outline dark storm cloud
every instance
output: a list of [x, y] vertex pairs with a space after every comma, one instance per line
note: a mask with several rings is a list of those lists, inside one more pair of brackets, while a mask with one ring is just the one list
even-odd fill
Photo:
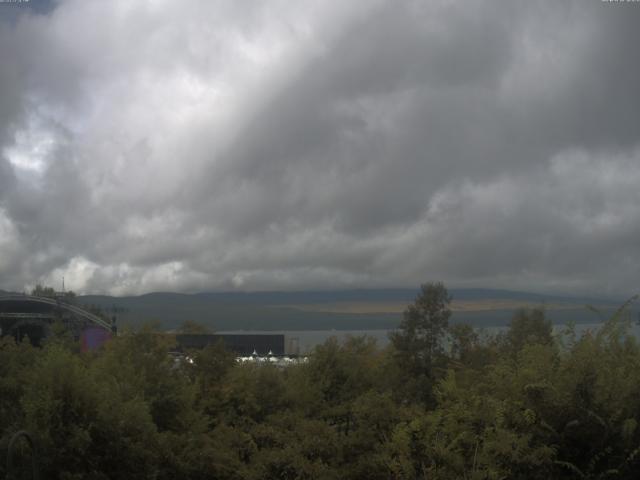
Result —
[[96, 2], [69, 0], [0, 25], [0, 128], [4, 133], [0, 161], [0, 272], [6, 289], [65, 276], [83, 290], [131, 293], [153, 290], [253, 289], [412, 285], [434, 277], [453, 284], [592, 292], [631, 292], [640, 266], [639, 228], [640, 178], [640, 66], [633, 60], [640, 36], [638, 5], [595, 2], [352, 2], [345, 6], [323, 2], [270, 3], [202, 2]]
[[[339, 212], [344, 228], [410, 221], [424, 208], [432, 191], [446, 175], [460, 166], [482, 162], [475, 147], [463, 145], [473, 141], [465, 130], [482, 130], [483, 117], [495, 109], [493, 89], [510, 63], [512, 32], [507, 30], [509, 15], [497, 15], [496, 7], [467, 9], [449, 8], [434, 21], [431, 11], [389, 3], [364, 18], [331, 45], [328, 52], [309, 64], [274, 96], [263, 111], [254, 117], [230, 149], [231, 180], [223, 176], [225, 182], [254, 182], [274, 193], [287, 193], [286, 182], [308, 180], [312, 191], [324, 189], [306, 205], [308, 188], [301, 189], [302, 198], [269, 198], [270, 202], [260, 204], [248, 225], [270, 223], [273, 217], [263, 211], [270, 207], [274, 214], [306, 216], [315, 209], [320, 216]], [[446, 28], [427, 29], [438, 20], [450, 22]], [[291, 169], [301, 171], [306, 178], [291, 178]], [[389, 125], [375, 125], [376, 119]]]

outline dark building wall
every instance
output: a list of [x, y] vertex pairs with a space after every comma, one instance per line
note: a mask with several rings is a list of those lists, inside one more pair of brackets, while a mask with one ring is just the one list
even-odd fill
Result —
[[228, 350], [232, 351], [238, 355], [249, 356], [255, 351], [261, 356], [267, 355], [270, 350], [274, 355], [285, 355], [285, 336], [281, 334], [250, 335], [232, 334], [177, 334], [176, 339], [178, 346], [181, 350], [198, 348], [203, 348], [210, 344], [214, 344], [221, 341]]

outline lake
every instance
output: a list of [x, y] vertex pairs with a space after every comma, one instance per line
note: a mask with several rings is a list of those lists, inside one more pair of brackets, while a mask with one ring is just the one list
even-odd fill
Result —
[[[385, 347], [389, 342], [389, 334], [393, 329], [347, 330], [333, 330], [231, 330], [215, 332], [222, 334], [285, 334], [285, 348], [288, 353], [295, 351], [295, 344], [299, 345], [299, 350], [301, 354], [307, 354], [316, 346], [323, 343], [328, 339], [335, 336], [339, 341], [343, 341], [350, 336], [366, 336], [374, 338], [380, 347]], [[602, 326], [602, 323], [582, 323], [574, 325], [576, 332], [579, 336], [589, 330], [595, 331]], [[494, 335], [502, 331], [504, 331], [509, 327], [503, 326], [491, 326], [477, 329], [481, 334]], [[633, 323], [631, 329], [632, 334], [640, 339], [640, 325]], [[559, 324], [554, 326], [554, 333], [558, 334], [567, 327], [565, 325]]]

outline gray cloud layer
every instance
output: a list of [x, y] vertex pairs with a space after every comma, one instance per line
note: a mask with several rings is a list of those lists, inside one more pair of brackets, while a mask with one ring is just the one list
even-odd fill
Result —
[[75, 290], [121, 294], [163, 290], [259, 289], [412, 286], [429, 279], [441, 279], [455, 286], [487, 286], [585, 293], [635, 293], [640, 265], [640, 126], [639, 5], [601, 2], [355, 2], [115, 1], [65, 0], [18, 13], [0, 9], [0, 121], [0, 288], [21, 289], [38, 281], [58, 284], [62, 275]]

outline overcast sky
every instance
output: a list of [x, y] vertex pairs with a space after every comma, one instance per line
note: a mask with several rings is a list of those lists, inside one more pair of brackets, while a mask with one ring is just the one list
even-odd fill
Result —
[[18, 4], [0, 3], [0, 288], [21, 290], [42, 281], [59, 289], [64, 275], [67, 287], [80, 292], [126, 294], [162, 291], [325, 289], [372, 287], [414, 287], [427, 280], [442, 280], [452, 287], [490, 287], [583, 294], [631, 294], [640, 291], [640, 3], [496, 1], [363, 1], [64, 0], [49, 2], [32, 0]]

